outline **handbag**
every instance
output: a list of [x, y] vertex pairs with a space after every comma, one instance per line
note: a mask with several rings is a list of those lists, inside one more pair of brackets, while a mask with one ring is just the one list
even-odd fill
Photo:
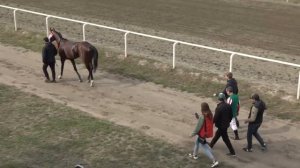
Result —
[[204, 144], [207, 143], [205, 138], [200, 138], [202, 137], [198, 136], [198, 143]]

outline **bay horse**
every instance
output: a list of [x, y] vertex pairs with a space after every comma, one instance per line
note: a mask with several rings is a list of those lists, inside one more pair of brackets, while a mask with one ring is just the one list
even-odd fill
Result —
[[50, 28], [50, 33], [48, 39], [49, 37], [50, 42], [56, 41], [58, 48], [58, 52], [60, 56], [61, 60], [61, 72], [58, 78], [61, 79], [63, 75], [64, 65], [66, 59], [70, 60], [72, 64], [74, 69], [78, 76], [80, 82], [82, 82], [82, 79], [76, 68], [75, 59], [80, 57], [85, 65], [89, 73], [88, 78], [88, 83], [89, 81], [91, 88], [93, 85], [94, 80], [93, 75], [93, 71], [95, 74], [98, 64], [98, 52], [96, 48], [91, 44], [85, 41], [79, 42], [74, 42], [64, 38], [63, 37], [60, 32], [57, 32], [54, 28]]

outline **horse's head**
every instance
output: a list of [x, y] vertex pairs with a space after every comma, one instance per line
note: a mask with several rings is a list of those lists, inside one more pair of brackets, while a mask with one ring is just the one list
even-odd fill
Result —
[[50, 33], [48, 37], [50, 42], [53, 42], [55, 39], [58, 44], [60, 43], [60, 42], [63, 38], [60, 32], [57, 32], [54, 28], [50, 28]]

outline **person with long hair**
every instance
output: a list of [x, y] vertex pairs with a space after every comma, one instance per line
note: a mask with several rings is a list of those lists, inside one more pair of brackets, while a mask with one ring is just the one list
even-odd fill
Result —
[[212, 160], [212, 164], [211, 167], [216, 167], [219, 163], [215, 158], [213, 154], [211, 149], [206, 140], [206, 137], [204, 136], [200, 133], [202, 129], [206, 129], [207, 121], [213, 122], [213, 115], [209, 107], [208, 103], [204, 102], [201, 105], [201, 111], [202, 115], [199, 116], [198, 113], [195, 113], [195, 116], [198, 120], [198, 122], [194, 130], [191, 135], [191, 137], [197, 136], [196, 137], [195, 144], [193, 149], [193, 153], [191, 153], [190, 152], [189, 157], [196, 159], [198, 159], [198, 152], [200, 146], [203, 150], [206, 156], [211, 160]]

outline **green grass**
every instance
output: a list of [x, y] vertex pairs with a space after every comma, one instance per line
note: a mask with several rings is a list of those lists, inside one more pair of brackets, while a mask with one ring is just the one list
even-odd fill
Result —
[[76, 164], [81, 163], [89, 167], [94, 167], [109, 168], [113, 167], [132, 168], [138, 168], [143, 167], [147, 168], [166, 167], [208, 167], [209, 160], [204, 157], [198, 161], [193, 161], [188, 159], [185, 151], [160, 140], [146, 136], [141, 132], [134, 131], [128, 128], [116, 125], [112, 123], [94, 118], [85, 113], [38, 97], [33, 95], [24, 93], [13, 87], [10, 87], [0, 84], [0, 166], [2, 168], [13, 168], [28, 167], [32, 168], [63, 167], [72, 167]]

